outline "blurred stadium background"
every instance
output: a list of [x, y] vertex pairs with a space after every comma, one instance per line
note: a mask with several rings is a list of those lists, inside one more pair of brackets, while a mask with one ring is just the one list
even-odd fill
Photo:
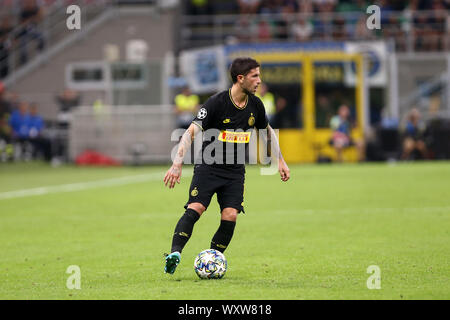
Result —
[[[0, 265], [0, 298], [9, 299], [274, 299], [449, 299], [449, 280], [450, 144], [450, 1], [440, 0], [379, 0], [152, 0], [0, 0], [0, 242], [2, 250]], [[257, 166], [248, 166], [245, 193], [246, 216], [239, 218], [238, 231], [227, 253], [230, 269], [222, 282], [197, 282], [190, 259], [207, 246], [218, 219], [219, 206], [214, 200], [184, 252], [183, 261], [173, 278], [163, 274], [163, 252], [168, 250], [173, 228], [182, 211], [193, 167], [184, 167], [182, 185], [169, 192], [161, 182], [178, 139], [171, 134], [190, 120], [207, 97], [230, 86], [227, 69], [234, 56], [250, 55], [261, 62], [262, 79], [269, 93], [263, 96], [272, 126], [279, 130], [281, 149], [291, 169], [292, 180], [282, 185], [278, 176], [262, 176]], [[350, 108], [351, 137], [356, 144], [344, 149], [341, 159], [331, 144], [334, 118], [343, 104]], [[83, 290], [73, 291], [66, 287], [68, 265], [81, 266]], [[368, 290], [366, 268], [371, 265], [381, 266], [383, 290]], [[67, 7], [74, 4], [81, 8], [81, 30], [69, 30]], [[367, 7], [375, 3], [380, 9], [380, 29], [369, 29]], [[314, 165], [342, 161], [348, 163], [371, 162], [351, 165]], [[102, 167], [75, 166], [99, 163]]]
[[[308, 1], [283, 0], [245, 1], [204, 0], [168, 1], [67, 1], [63, 0], [27, 1], [1, 0], [0, 61], [2, 121], [1, 161], [29, 159], [36, 156], [53, 159], [54, 163], [73, 162], [87, 150], [93, 150], [122, 163], [159, 163], [169, 161], [174, 142], [169, 141], [171, 133], [177, 126], [175, 107], [176, 97], [186, 85], [202, 104], [211, 94], [229, 86], [227, 67], [233, 58], [240, 55], [254, 56], [262, 63], [262, 75], [271, 95], [274, 113], [271, 120], [273, 127], [279, 129], [283, 152], [289, 163], [336, 161], [336, 153], [328, 142], [331, 136], [330, 121], [342, 103], [349, 106], [353, 123], [352, 137], [364, 141], [365, 160], [378, 161], [401, 159], [405, 132], [410, 111], [417, 108], [421, 116], [419, 125], [426, 152], [412, 152], [407, 158], [446, 159], [450, 157], [450, 47], [448, 1], [352, 1], [348, 0]], [[16, 139], [7, 119], [23, 103], [34, 104], [45, 123], [39, 127], [41, 141], [29, 145]], [[69, 30], [66, 24], [69, 15], [66, 10], [71, 3], [81, 7], [81, 30]], [[369, 30], [366, 22], [371, 15], [366, 10], [371, 3], [380, 7], [380, 29]], [[358, 156], [354, 146], [344, 150], [343, 161], [358, 161]]]

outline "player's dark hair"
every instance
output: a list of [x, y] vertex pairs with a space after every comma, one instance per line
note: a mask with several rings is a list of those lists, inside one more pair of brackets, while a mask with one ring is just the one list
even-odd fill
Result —
[[255, 60], [251, 58], [247, 57], [244, 57], [240, 58], [236, 58], [232, 63], [230, 69], [230, 73], [233, 84], [237, 82], [237, 77], [240, 75], [246, 76], [252, 69], [260, 67], [260, 64]]

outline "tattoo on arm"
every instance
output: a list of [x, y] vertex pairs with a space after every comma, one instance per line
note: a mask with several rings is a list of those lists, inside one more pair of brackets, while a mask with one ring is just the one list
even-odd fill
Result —
[[175, 164], [182, 164], [185, 155], [187, 151], [191, 146], [196, 131], [195, 126], [196, 128], [195, 124], [193, 127], [192, 124], [190, 128], [186, 130], [181, 139], [179, 145], [176, 155], [173, 162]]

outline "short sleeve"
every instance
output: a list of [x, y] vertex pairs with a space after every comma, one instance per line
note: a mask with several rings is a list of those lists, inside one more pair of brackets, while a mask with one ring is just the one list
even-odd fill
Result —
[[258, 109], [257, 120], [256, 118], [255, 127], [258, 129], [265, 129], [268, 127], [269, 123], [268, 119], [263, 102], [257, 97], [256, 97]]
[[198, 126], [204, 131], [205, 131], [213, 127], [214, 121], [214, 112], [216, 109], [217, 100], [216, 96], [213, 96], [208, 99], [201, 107], [196, 116], [192, 122]]

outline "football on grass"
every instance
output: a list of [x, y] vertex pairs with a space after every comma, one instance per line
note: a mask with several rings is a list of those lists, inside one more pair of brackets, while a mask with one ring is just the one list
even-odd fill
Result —
[[220, 252], [216, 250], [211, 249], [207, 249], [199, 253], [194, 262], [194, 269], [199, 278], [204, 279], [218, 279], [223, 278], [225, 274], [227, 269], [227, 261], [224, 255]]

